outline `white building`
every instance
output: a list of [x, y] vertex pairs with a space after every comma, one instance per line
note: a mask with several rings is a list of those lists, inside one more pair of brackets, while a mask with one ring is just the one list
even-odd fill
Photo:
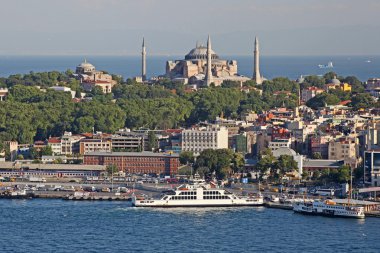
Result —
[[62, 151], [62, 148], [61, 139], [57, 137], [52, 137], [48, 139], [48, 144], [51, 148], [52, 149], [52, 153], [55, 155], [60, 155]]
[[271, 150], [273, 153], [273, 151], [283, 147], [290, 148], [291, 144], [291, 139], [289, 138], [285, 138], [287, 139], [276, 139], [272, 141], [270, 141], [268, 146]]
[[213, 126], [202, 127], [189, 129], [182, 131], [182, 151], [191, 151], [198, 155], [201, 152], [206, 149], [228, 149], [228, 129], [225, 127], [221, 127], [218, 125], [211, 125]]
[[67, 92], [70, 93], [72, 98], [75, 98], [76, 92], [72, 90], [71, 89], [71, 88], [63, 86], [53, 86], [49, 88], [55, 91]]
[[74, 154], [79, 153], [79, 146], [80, 140], [85, 138], [85, 137], [77, 135], [72, 135], [72, 133], [70, 132], [65, 132], [63, 136], [61, 138], [61, 154], [64, 155], [70, 155]]

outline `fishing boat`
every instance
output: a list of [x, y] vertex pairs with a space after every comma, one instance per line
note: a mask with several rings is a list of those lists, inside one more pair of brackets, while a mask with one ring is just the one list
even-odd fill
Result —
[[148, 198], [143, 198], [134, 195], [132, 198], [132, 205], [136, 207], [223, 207], [246, 206], [260, 206], [264, 204], [262, 194], [246, 196], [238, 196], [224, 189], [218, 188], [215, 184], [207, 183], [197, 176], [187, 184], [180, 185], [180, 186], [173, 190], [167, 191], [158, 199]]

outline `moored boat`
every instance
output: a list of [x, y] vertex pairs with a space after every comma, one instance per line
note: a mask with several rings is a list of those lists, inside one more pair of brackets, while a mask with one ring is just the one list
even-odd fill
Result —
[[312, 202], [298, 202], [293, 205], [293, 211], [297, 213], [312, 215], [318, 215], [334, 217], [339, 217], [356, 218], [360, 219], [365, 218], [364, 207], [359, 206], [345, 205], [341, 205], [331, 200], [319, 201], [320, 200]]
[[144, 198], [140, 198], [137, 196], [132, 196], [132, 205], [138, 207], [218, 207], [241, 206], [260, 206], [264, 204], [263, 199], [260, 193], [256, 196], [238, 196], [224, 189], [215, 187], [215, 185], [208, 184], [202, 179], [196, 178], [189, 183], [182, 185], [173, 190], [165, 192], [162, 197], [158, 199]]

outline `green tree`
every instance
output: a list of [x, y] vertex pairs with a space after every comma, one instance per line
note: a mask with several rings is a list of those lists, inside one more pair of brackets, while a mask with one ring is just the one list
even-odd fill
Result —
[[215, 173], [218, 179], [222, 179], [226, 178], [230, 174], [232, 170], [231, 165], [233, 162], [234, 154], [232, 150], [228, 149], [217, 149], [219, 150], [206, 149], [201, 152], [197, 159], [195, 166], [196, 169], [202, 168], [206, 167], [210, 173]]
[[286, 173], [297, 171], [298, 171], [298, 167], [297, 163], [291, 155], [281, 155], [277, 160], [275, 163], [275, 168], [278, 170], [279, 176], [282, 179]]
[[359, 93], [352, 97], [352, 99], [351, 104], [355, 110], [362, 109], [360, 108], [366, 109], [372, 107], [375, 103], [375, 102], [372, 96], [368, 93]]
[[342, 165], [337, 171], [334, 179], [339, 183], [344, 183], [349, 182], [350, 178], [350, 166], [346, 165]]
[[[273, 172], [273, 168], [275, 167], [275, 162], [276, 160], [272, 153], [270, 149], [266, 149], [261, 153], [260, 158], [257, 164], [256, 168], [259, 173], [259, 177], [261, 181], [265, 175], [269, 173], [267, 172]], [[275, 176], [273, 175], [272, 175], [273, 177]]]
[[335, 105], [339, 103], [340, 101], [340, 100], [336, 95], [332, 94], [324, 93], [322, 93], [317, 95], [311, 99], [307, 101], [306, 105], [314, 109], [316, 109], [320, 107], [324, 107], [326, 105]]
[[119, 171], [116, 165], [112, 164], [111, 165], [107, 165], [106, 168], [107, 175], [109, 175], [110, 176], [115, 174], [119, 172]]
[[323, 159], [323, 158], [320, 152], [313, 152], [312, 154], [312, 158], [315, 159]]
[[319, 179], [321, 175], [319, 171], [314, 171], [312, 175], [312, 178], [310, 178], [314, 181], [318, 180]]
[[239, 153], [234, 153], [233, 156], [231, 163], [232, 161], [232, 169], [235, 173], [238, 172], [243, 172], [245, 164], [245, 160], [243, 154]]
[[52, 149], [50, 145], [48, 145], [44, 147], [41, 149], [41, 155], [44, 155], [49, 156], [53, 155], [53, 153]]
[[158, 140], [155, 133], [153, 131], [149, 131], [148, 136], [148, 147], [149, 151], [156, 150], [158, 147]]
[[179, 159], [181, 164], [185, 164], [194, 163], [194, 156], [193, 152], [189, 151], [182, 151], [180, 154]]
[[337, 77], [337, 74], [334, 72], [330, 72], [326, 73], [323, 77], [324, 79], [328, 81], [333, 79]]

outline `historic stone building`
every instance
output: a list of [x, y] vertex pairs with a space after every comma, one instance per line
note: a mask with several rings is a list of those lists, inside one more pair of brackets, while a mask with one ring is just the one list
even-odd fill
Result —
[[110, 93], [112, 92], [112, 88], [116, 83], [117, 82], [112, 79], [112, 76], [101, 71], [97, 71], [93, 65], [85, 60], [85, 61], [76, 67], [76, 71], [74, 75], [75, 77], [81, 81], [82, 86], [86, 91], [90, 91], [96, 86], [100, 87], [102, 89], [103, 93]]
[[171, 79], [180, 81], [191, 84], [202, 84], [207, 86], [213, 83], [216, 85], [220, 85], [223, 81], [228, 80], [241, 82], [244, 82], [251, 79], [244, 76], [238, 75], [238, 68], [236, 60], [225, 60], [220, 58], [211, 48], [211, 40], [209, 36], [206, 47], [197, 43], [196, 47], [187, 54], [183, 60], [167, 61], [166, 66], [166, 77]]

